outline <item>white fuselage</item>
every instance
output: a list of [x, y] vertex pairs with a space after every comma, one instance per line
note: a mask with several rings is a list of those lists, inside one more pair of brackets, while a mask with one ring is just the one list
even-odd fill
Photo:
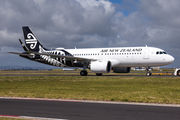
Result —
[[162, 66], [170, 64], [174, 61], [174, 58], [170, 55], [165, 52], [161, 49], [153, 47], [119, 47], [115, 48], [99, 48], [81, 49], [64, 49], [68, 52], [75, 57], [85, 58], [92, 59], [103, 60], [107, 60], [111, 61], [112, 67], [149, 67], [158, 66]]

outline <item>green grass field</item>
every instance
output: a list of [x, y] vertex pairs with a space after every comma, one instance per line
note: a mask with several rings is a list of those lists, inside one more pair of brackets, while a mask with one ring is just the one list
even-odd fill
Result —
[[[99, 76], [101, 77], [93, 76], [78, 76], [79, 75], [78, 71], [77, 73], [66, 72], [63, 74], [75, 74], [76, 76], [0, 76], [0, 96], [9, 97], [20, 97], [43, 98], [48, 98], [65, 99], [88, 100], [98, 100], [113, 101], [132, 102], [151, 103], [180, 104], [180, 78], [178, 77], [147, 77], [144, 75], [135, 77], [121, 76], [111, 76], [116, 74], [112, 73], [107, 76]], [[59, 74], [57, 73], [50, 72], [44, 73], [38, 72], [36, 74]], [[29, 73], [25, 72], [20, 74], [34, 74], [30, 72]], [[131, 73], [130, 75], [138, 74], [139, 75], [143, 73]], [[1, 72], [0, 75], [4, 75]], [[89, 73], [92, 74], [94, 73]]]
[[[22, 119], [12, 118], [0, 118], [0, 120], [24, 120]], [[28, 119], [23, 119], [25, 120], [26, 120]]]

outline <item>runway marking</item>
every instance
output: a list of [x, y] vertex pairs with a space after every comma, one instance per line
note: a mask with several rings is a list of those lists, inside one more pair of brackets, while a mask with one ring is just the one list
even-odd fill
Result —
[[10, 99], [25, 100], [29, 100], [44, 101], [50, 101], [65, 102], [74, 102], [78, 103], [76, 102], [81, 103], [92, 103], [107, 104], [118, 104], [133, 105], [141, 105], [146, 106], [144, 105], [149, 106], [154, 106], [169, 107], [180, 107], [180, 105], [178, 104], [166, 104], [150, 103], [143, 103], [127, 102], [121, 102], [105, 101], [100, 101], [84, 100], [78, 100], [62, 99], [54, 99], [38, 98], [32, 98], [16, 97], [0, 97], [0, 99]]
[[29, 119], [33, 119], [46, 120], [69, 120], [67, 119], [63, 119], [51, 118], [37, 117], [25, 116], [21, 116], [7, 115], [1, 115], [0, 113], [0, 117], [11, 118], [18, 118]]

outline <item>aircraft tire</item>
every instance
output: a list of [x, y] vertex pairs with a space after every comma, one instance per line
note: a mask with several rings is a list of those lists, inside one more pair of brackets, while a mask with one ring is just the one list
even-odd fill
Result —
[[149, 72], [146, 73], [147, 76], [151, 76], [153, 74]]
[[102, 73], [96, 73], [96, 76], [102, 76]]
[[180, 70], [177, 71], [177, 76], [180, 76]]
[[80, 72], [81, 77], [82, 76], [87, 76], [88, 72], [83, 70]]

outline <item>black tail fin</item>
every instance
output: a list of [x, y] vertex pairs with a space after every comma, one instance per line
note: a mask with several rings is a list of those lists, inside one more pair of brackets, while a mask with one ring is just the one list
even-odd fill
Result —
[[37, 37], [36, 37], [28, 26], [25, 27], [23, 27], [22, 26], [24, 35], [25, 43], [26, 45], [29, 50], [35, 52], [39, 52], [39, 47], [42, 46], [40, 47], [45, 49], [42, 45], [38, 40]]

